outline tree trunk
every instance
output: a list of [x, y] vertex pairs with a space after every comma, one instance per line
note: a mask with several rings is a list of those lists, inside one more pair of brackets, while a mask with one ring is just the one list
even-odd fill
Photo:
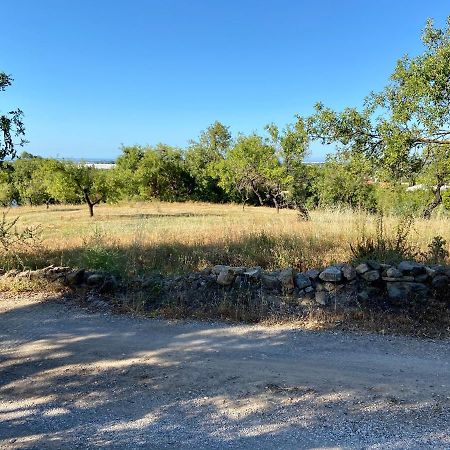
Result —
[[431, 214], [434, 209], [442, 203], [442, 200], [441, 189], [444, 184], [445, 183], [438, 183], [436, 188], [434, 191], [434, 199], [428, 204], [423, 213], [423, 218], [427, 220], [431, 219]]
[[89, 211], [90, 217], [93, 217], [94, 215], [94, 204], [92, 202], [88, 202]]
[[277, 213], [279, 213], [280, 208], [279, 205], [279, 204], [275, 196], [273, 196], [273, 201], [276, 208]]

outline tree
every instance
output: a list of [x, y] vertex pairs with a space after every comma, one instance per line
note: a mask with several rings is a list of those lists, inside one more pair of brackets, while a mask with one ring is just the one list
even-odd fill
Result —
[[201, 132], [198, 141], [191, 141], [186, 153], [186, 163], [189, 171], [195, 180], [195, 190], [194, 194], [199, 200], [212, 201], [223, 201], [225, 194], [223, 190], [219, 185], [219, 179], [214, 173], [213, 166], [223, 159], [232, 142], [231, 134], [228, 127], [217, 121]]
[[[421, 39], [425, 47], [422, 54], [413, 58], [406, 56], [399, 60], [386, 88], [381, 93], [373, 93], [367, 97], [363, 109], [347, 108], [338, 113], [318, 102], [315, 108], [315, 112], [307, 121], [308, 130], [312, 139], [317, 139], [326, 144], [337, 144], [339, 148], [363, 154], [369, 159], [376, 161], [386, 169], [391, 177], [399, 180], [407, 178], [412, 167], [431, 169], [436, 161], [449, 158], [450, 133], [450, 16], [444, 29], [435, 28], [429, 19]], [[433, 173], [435, 198], [424, 210], [424, 217], [428, 218], [433, 208], [440, 204], [441, 200], [440, 190], [443, 184], [450, 181], [450, 173], [438, 169]]]
[[217, 163], [215, 169], [220, 179], [220, 184], [231, 196], [236, 190], [244, 206], [252, 196], [255, 196], [261, 206], [267, 201], [272, 201], [278, 210], [280, 199], [283, 193], [284, 186], [288, 185], [291, 180], [275, 151], [274, 146], [270, 145], [260, 136], [255, 133], [249, 136], [241, 135], [237, 139], [236, 143], [227, 153], [225, 159]]
[[27, 152], [24, 152], [11, 164], [13, 168], [12, 179], [13, 183], [18, 195], [18, 200], [20, 204], [28, 203], [32, 205], [48, 204], [52, 199], [45, 186], [42, 182], [42, 175], [46, 161], [46, 160], [40, 157], [37, 157]]
[[183, 156], [182, 150], [178, 148], [163, 144], [159, 144], [154, 148], [150, 147], [146, 148], [137, 170], [136, 175], [140, 188], [141, 196], [145, 198], [156, 198], [165, 201], [176, 201], [188, 199], [192, 194], [194, 187], [194, 181], [187, 169]]
[[140, 181], [137, 175], [138, 171], [146, 150], [147, 148], [136, 145], [132, 146], [122, 147], [122, 154], [117, 158], [115, 166], [112, 170], [112, 176], [116, 178], [120, 193], [120, 198], [136, 198], [140, 196]]
[[310, 181], [308, 177], [308, 172], [304, 163], [304, 158], [308, 150], [309, 144], [309, 138], [303, 121], [300, 119], [294, 124], [288, 124], [281, 132], [278, 127], [274, 124], [267, 125], [265, 130], [269, 133], [270, 141], [274, 148], [274, 152], [278, 160], [282, 165], [284, 169], [282, 183], [279, 190], [273, 191], [272, 196], [278, 211], [279, 205], [279, 201], [283, 200], [289, 205], [295, 206], [299, 213], [301, 219], [308, 219], [309, 215], [306, 205], [310, 193]]
[[80, 203], [84, 202], [88, 205], [90, 217], [94, 216], [94, 207], [102, 202], [111, 201], [115, 201], [117, 197], [117, 186], [113, 183], [108, 170], [100, 170], [82, 163], [78, 164], [53, 160], [47, 160], [45, 183], [47, 190], [51, 196], [60, 201], [66, 203]]
[[[14, 158], [16, 155], [16, 146], [22, 146], [27, 142], [24, 138], [25, 132], [23, 121], [22, 122], [23, 113], [21, 109], [18, 108], [7, 113], [0, 114], [0, 164], [6, 157]], [[13, 80], [11, 76], [3, 72], [0, 72], [0, 92], [5, 91], [7, 87], [11, 86]]]

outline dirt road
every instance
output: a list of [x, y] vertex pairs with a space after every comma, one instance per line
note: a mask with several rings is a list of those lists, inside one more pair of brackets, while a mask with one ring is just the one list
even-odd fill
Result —
[[69, 301], [31, 296], [17, 298], [0, 294], [0, 448], [54, 449], [93, 448], [123, 449], [134, 448], [193, 448], [197, 449], [230, 448], [248, 449], [357, 448], [403, 449], [410, 448], [450, 448], [450, 341], [428, 341], [405, 338], [349, 334], [338, 332], [308, 332], [281, 327], [243, 326], [203, 323], [173, 323], [82, 310]]

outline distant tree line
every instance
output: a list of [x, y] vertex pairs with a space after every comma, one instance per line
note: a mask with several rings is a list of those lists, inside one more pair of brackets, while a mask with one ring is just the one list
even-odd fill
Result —
[[[450, 208], [450, 191], [445, 189], [450, 183], [450, 17], [444, 30], [435, 27], [429, 20], [422, 36], [425, 51], [414, 59], [406, 56], [399, 60], [384, 91], [368, 95], [361, 109], [347, 107], [340, 113], [318, 102], [311, 116], [297, 117], [294, 122], [280, 129], [274, 124], [266, 125], [263, 134], [240, 134], [233, 137], [228, 127], [219, 122], [213, 123], [184, 149], [167, 145], [123, 147], [113, 170], [100, 170], [84, 164], [41, 158], [25, 153], [12, 162], [5, 162], [5, 156], [15, 157], [15, 144], [22, 146], [24, 133], [21, 109], [0, 116], [0, 203], [6, 206], [14, 202], [19, 204], [86, 203], [92, 216], [95, 206], [101, 202], [114, 202], [121, 199], [179, 201], [239, 202], [243, 205], [264, 205], [276, 208], [297, 208], [302, 218], [308, 218], [308, 209], [323, 206], [344, 206], [372, 211], [415, 212], [428, 219], [436, 207]], [[321, 165], [306, 164], [304, 159], [313, 140], [338, 150]], [[11, 84], [11, 77], [0, 72], [0, 92]], [[406, 192], [405, 185], [422, 184], [428, 189]]]

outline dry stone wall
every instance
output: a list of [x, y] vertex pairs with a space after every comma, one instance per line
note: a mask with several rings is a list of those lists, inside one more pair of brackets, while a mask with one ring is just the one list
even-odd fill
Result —
[[2, 274], [5, 279], [16, 278], [43, 279], [76, 289], [81, 288], [102, 293], [115, 292], [127, 289], [146, 291], [154, 301], [165, 300], [165, 301], [178, 300], [185, 302], [212, 302], [226, 295], [230, 296], [244, 294], [253, 298], [278, 298], [282, 301], [302, 307], [313, 306], [325, 307], [338, 305], [349, 306], [365, 302], [375, 302], [381, 299], [394, 306], [401, 306], [414, 301], [426, 302], [430, 298], [450, 299], [450, 267], [445, 265], [427, 265], [414, 261], [403, 261], [395, 265], [383, 264], [376, 261], [366, 261], [357, 265], [345, 264], [335, 264], [320, 270], [312, 269], [301, 272], [291, 268], [269, 271], [264, 270], [260, 267], [233, 267], [225, 265], [218, 265], [200, 272], [177, 276], [166, 276], [156, 275], [122, 283], [112, 275], [97, 271], [50, 266], [41, 270], [11, 271]]

